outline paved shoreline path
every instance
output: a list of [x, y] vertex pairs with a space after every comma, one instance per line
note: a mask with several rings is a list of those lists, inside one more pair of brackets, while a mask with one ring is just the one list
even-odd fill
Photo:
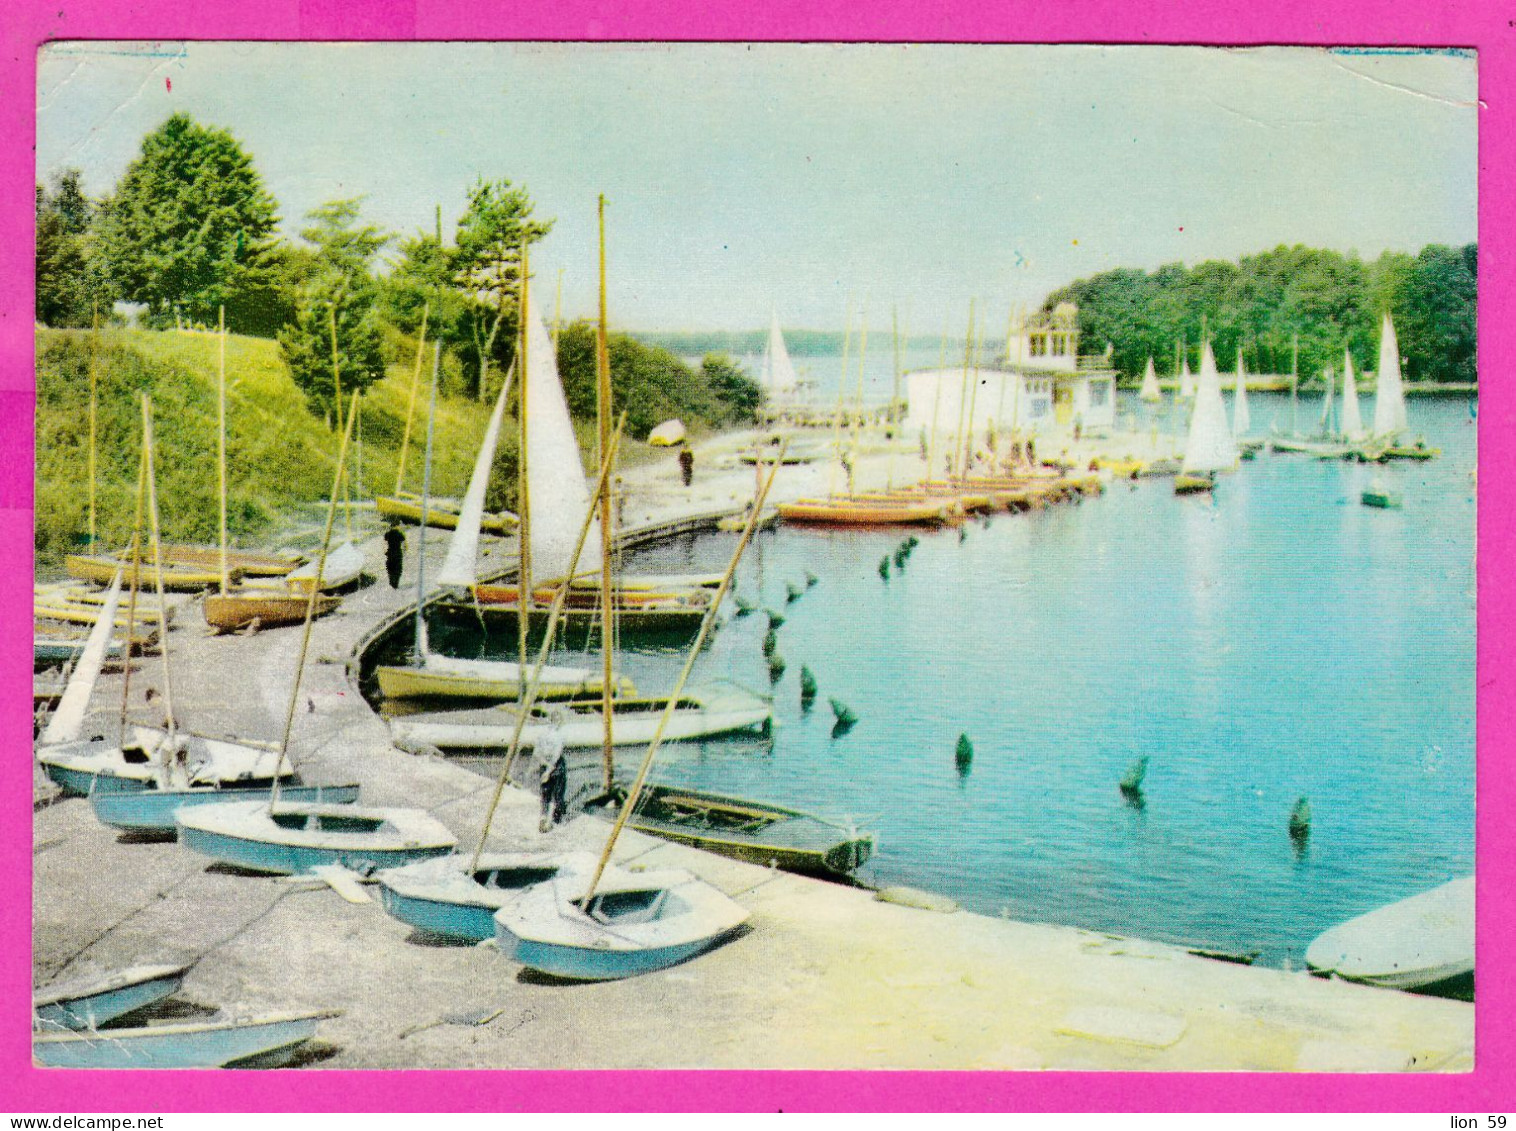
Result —
[[[34, 822], [34, 971], [37, 981], [131, 964], [194, 961], [181, 997], [228, 1011], [338, 1009], [343, 1015], [322, 1025], [314, 1068], [788, 1068], [1469, 1071], [1473, 1065], [1474, 1006], [1197, 958], [1171, 946], [1073, 929], [881, 903], [869, 892], [767, 870], [629, 833], [617, 848], [623, 864], [686, 867], [752, 909], [749, 926], [739, 937], [685, 965], [622, 982], [571, 986], [530, 975], [492, 949], [421, 941], [374, 903], [353, 905], [324, 884], [239, 874], [168, 843], [130, 843], [96, 822], [86, 800], [69, 798], [37, 811]], [[338, 612], [315, 622], [291, 749], [309, 779], [361, 781], [364, 803], [424, 807], [473, 848], [492, 783], [444, 760], [399, 752], [348, 676], [353, 648], [410, 603], [416, 563], [412, 528], [402, 587], [392, 591], [383, 580], [383, 543], [376, 533], [363, 544], [375, 583], [348, 596]], [[176, 713], [187, 728], [272, 741], [282, 724], [301, 632], [282, 628], [249, 636], [210, 636], [197, 605], [189, 602], [170, 631]], [[755, 473], [735, 457], [750, 435], [719, 437], [697, 448], [693, 487], [682, 488], [674, 454], [626, 470], [628, 527], [741, 505], [751, 497]], [[536, 798], [508, 789], [491, 843], [497, 848], [599, 847], [609, 826], [584, 817], [544, 838], [536, 833]], [[872, 451], [858, 462], [858, 486], [918, 480], [924, 470], [914, 437], [894, 452]], [[826, 491], [828, 468], [821, 462], [780, 471], [776, 499]], [[120, 676], [109, 676], [97, 688], [93, 729], [114, 728]], [[162, 680], [157, 658], [148, 658], [133, 677], [133, 704]], [[428, 570], [441, 558], [446, 538], [429, 536]]]

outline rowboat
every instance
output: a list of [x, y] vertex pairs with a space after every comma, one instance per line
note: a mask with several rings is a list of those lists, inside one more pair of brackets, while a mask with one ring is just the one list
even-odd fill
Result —
[[[320, 580], [318, 588], [325, 594], [349, 587], [361, 579], [366, 566], [366, 558], [362, 551], [350, 542], [345, 542], [329, 550], [320, 566]], [[287, 578], [288, 585], [295, 592], [307, 593], [317, 577], [318, 564], [313, 560], [292, 571]]]
[[495, 913], [521, 897], [526, 888], [549, 881], [571, 870], [587, 876], [593, 869], [595, 858], [591, 853], [487, 853], [475, 860], [459, 854], [432, 858], [377, 873], [381, 907], [394, 918], [439, 937], [478, 942], [495, 937]]
[[859, 495], [831, 498], [807, 498], [779, 504], [777, 508], [781, 519], [790, 522], [847, 525], [946, 524], [953, 521], [952, 505], [933, 497], [917, 502], [878, 499], [873, 501]]
[[316, 1035], [319, 1021], [340, 1015], [331, 1011], [271, 1015], [245, 1020], [229, 1020], [85, 1032], [35, 1033], [32, 1042], [33, 1059], [41, 1066], [53, 1068], [146, 1069], [151, 1068], [278, 1067], [288, 1063], [300, 1048]]
[[563, 875], [529, 889], [495, 914], [496, 940], [503, 954], [529, 968], [561, 978], [582, 981], [613, 980], [659, 970], [690, 959], [714, 946], [744, 923], [750, 912], [725, 895], [682, 869], [662, 871], [607, 873], [587, 900], [585, 875]]
[[[264, 628], [303, 623], [310, 603], [308, 593], [270, 588], [249, 587], [231, 590], [225, 593], [208, 593], [203, 601], [206, 623], [219, 632], [239, 631], [254, 625]], [[314, 615], [321, 616], [334, 610], [342, 603], [339, 597], [321, 594], [316, 597]]]
[[[227, 549], [226, 558], [229, 569], [244, 577], [268, 577], [285, 576], [302, 564], [304, 557], [294, 552], [278, 553]], [[196, 566], [217, 571], [218, 577], [221, 564], [221, 552], [217, 547], [165, 544], [160, 548], [165, 566]]]
[[411, 809], [373, 808], [323, 802], [286, 802], [282, 799], [272, 804], [267, 800], [205, 804], [176, 810], [174, 815], [180, 841], [186, 848], [223, 863], [272, 874], [301, 874], [319, 866], [333, 864], [362, 873], [393, 867], [427, 857], [448, 854], [457, 840], [447, 828], [423, 811]]
[[[520, 708], [508, 703], [491, 707], [409, 715], [388, 720], [393, 741], [405, 748], [427, 745], [442, 749], [507, 749], [517, 728]], [[758, 731], [772, 726], [773, 714], [770, 702], [736, 688], [723, 688], [717, 691], [688, 692], [680, 696], [663, 737], [669, 741], [689, 741], [744, 731]], [[616, 700], [613, 710], [613, 744], [645, 746], [658, 730], [658, 723], [670, 700], [665, 697]], [[570, 704], [561, 708], [568, 716], [558, 729], [565, 749], [601, 748], [606, 730], [600, 705]], [[519, 746], [531, 749], [552, 727], [547, 707], [533, 707], [520, 733]]]
[[[872, 854], [873, 836], [807, 813], [774, 805], [670, 786], [646, 785], [628, 824], [639, 831], [748, 862], [806, 874], [844, 876], [859, 868]], [[611, 812], [625, 798], [622, 790], [619, 797], [587, 806], [588, 812]]]
[[1329, 929], [1312, 942], [1305, 955], [1308, 968], [1314, 973], [1401, 990], [1454, 993], [1472, 989], [1475, 959], [1475, 881], [1471, 875], [1380, 908]]
[[[376, 497], [376, 506], [379, 515], [415, 524], [420, 524], [422, 513], [422, 501], [420, 496], [402, 492], [395, 495]], [[450, 500], [431, 498], [426, 506], [428, 527], [452, 530], [457, 527], [460, 509], [459, 504]], [[481, 522], [481, 530], [501, 536], [513, 532], [519, 524], [519, 517], [509, 512], [483, 515]]]
[[[155, 780], [122, 783], [122, 779], [98, 779], [89, 797], [97, 821], [127, 833], [171, 835], [176, 831], [175, 812], [184, 807], [240, 801], [271, 801], [271, 785], [211, 784], [164, 788]], [[334, 804], [352, 804], [358, 801], [361, 789], [357, 784], [321, 785], [295, 784], [281, 784], [280, 799], [292, 802], [322, 802]]]
[[127, 1014], [170, 996], [180, 988], [189, 965], [156, 965], [134, 967], [102, 975], [89, 975], [37, 989], [33, 995], [33, 1028], [43, 1030], [91, 1030], [107, 1024]]
[[1389, 509], [1398, 508], [1403, 505], [1403, 498], [1400, 493], [1378, 485], [1372, 485], [1361, 492], [1361, 501], [1363, 505], [1381, 509]]

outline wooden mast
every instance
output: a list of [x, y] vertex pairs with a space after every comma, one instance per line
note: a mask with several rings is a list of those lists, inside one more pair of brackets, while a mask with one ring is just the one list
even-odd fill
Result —
[[782, 444], [752, 510], [748, 516], [738, 544], [703, 619], [697, 636], [690, 649], [684, 666], [668, 699], [654, 735], [600, 856], [596, 869], [581, 899], [577, 901], [581, 907], [588, 907], [611, 856], [617, 839], [632, 814], [667, 727], [697, 659], [715, 621], [717, 611], [729, 587], [736, 568], [755, 530], [766, 499], [784, 459], [788, 442]]
[[425, 665], [427, 646], [424, 612], [425, 600], [425, 564], [426, 534], [429, 516], [435, 413], [440, 371], [440, 340], [434, 344], [434, 362], [428, 415], [420, 522], [418, 533], [417, 574], [417, 596], [414, 629], [414, 656], [418, 665]]
[[429, 303], [424, 303], [408, 407], [404, 428], [396, 478], [395, 492], [397, 496], [401, 493], [409, 444], [420, 381], [429, 308]]
[[218, 309], [218, 479], [219, 499], [219, 558], [220, 576], [219, 591], [222, 596], [227, 594], [229, 586], [227, 515], [227, 463], [225, 351], [226, 339], [224, 319], [224, 305]]
[[308, 593], [303, 633], [275, 769], [270, 799], [270, 811], [278, 801], [280, 789], [280, 775], [287, 756], [293, 725], [293, 721], [309, 645], [315, 610], [320, 594], [319, 582], [323, 576], [337, 508], [337, 491], [343, 479], [352, 421], [357, 414], [358, 391], [352, 393], [351, 409], [347, 417], [347, 426], [342, 434], [322, 542], [317, 564], [316, 579]]
[[839, 390], [833, 435], [834, 460], [829, 464], [828, 496], [835, 496], [835, 472], [842, 459], [841, 448], [841, 424], [844, 407], [852, 326], [851, 298], [848, 299], [847, 312], [842, 358], [842, 370], [839, 382]]
[[[517, 466], [518, 476], [518, 589], [517, 610], [518, 632], [518, 698], [525, 699], [529, 622], [532, 605], [531, 582], [531, 528], [529, 478], [528, 394], [531, 382], [528, 359], [529, 277], [528, 245], [523, 241], [521, 249], [520, 283], [518, 305], [518, 358], [521, 377], [518, 387], [518, 412], [519, 434]], [[564, 586], [568, 586], [570, 579], [565, 579]]]
[[[974, 300], [971, 299], [969, 315], [969, 329], [966, 336], [965, 351], [960, 387], [959, 423], [955, 437], [952, 464], [956, 473], [962, 475], [964, 439], [965, 428], [964, 413], [968, 406], [969, 394], [969, 366], [973, 343]], [[972, 427], [971, 419], [967, 427]]]
[[[329, 311], [334, 382], [337, 416], [337, 428], [340, 433], [346, 434], [342, 410], [342, 393], [340, 381], [340, 368], [335, 313], [336, 307], [334, 302]], [[351, 487], [345, 474], [339, 484], [346, 502], [345, 513], [347, 540], [351, 543], [352, 533]], [[323, 573], [319, 570], [312, 584], [318, 591], [324, 579]], [[357, 401], [354, 400], [352, 412], [356, 414]]]
[[854, 493], [854, 478], [858, 457], [858, 434], [863, 414], [863, 384], [868, 332], [867, 319], [867, 307], [865, 302], [860, 330], [860, 348], [858, 368], [855, 415], [850, 428], [850, 441], [851, 457], [848, 464], [848, 494], [850, 498]]
[[[143, 513], [145, 507], [147, 462], [145, 446], [139, 454], [139, 471], [136, 495], [132, 539], [130, 549], [131, 577], [126, 626], [122, 660], [123, 680], [118, 747], [124, 746], [133, 666], [130, 662], [131, 644], [136, 625], [137, 598], [140, 585]], [[160, 640], [160, 650], [167, 642]]]
[[[88, 489], [88, 553], [94, 554], [97, 538], [97, 470], [96, 466], [97, 430], [97, 389], [99, 321], [97, 305], [93, 317], [89, 374], [90, 390], [89, 406]], [[129, 626], [128, 637], [132, 634]]]
[[[599, 491], [601, 551], [600, 582], [602, 650], [603, 778], [604, 789], [608, 792], [614, 785], [613, 724], [612, 698], [613, 682], [612, 662], [613, 650], [611, 527], [612, 508], [609, 487]], [[605, 197], [601, 194], [598, 201], [599, 237], [599, 319], [597, 337], [597, 405], [598, 455], [601, 463], [605, 463], [610, 449], [612, 394], [609, 358], [606, 274]]]
[[[166, 728], [170, 741], [175, 736], [176, 724], [173, 704], [173, 690], [167, 643], [167, 622], [166, 603], [162, 569], [162, 553], [155, 483], [154, 448], [151, 401], [148, 393], [142, 393], [142, 406], [144, 437], [144, 458], [149, 528], [157, 591], [160, 650], [163, 662], [163, 670]], [[127, 631], [128, 649], [132, 627], [129, 623]]]

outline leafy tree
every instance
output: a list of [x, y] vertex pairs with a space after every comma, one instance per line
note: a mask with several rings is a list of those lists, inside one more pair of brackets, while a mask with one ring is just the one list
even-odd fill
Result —
[[58, 327], [90, 325], [97, 308], [109, 313], [110, 295], [99, 269], [90, 230], [94, 206], [80, 187], [80, 171], [69, 168], [51, 178], [51, 189], [36, 185], [37, 254], [36, 259], [36, 318], [45, 324]]
[[[278, 339], [291, 374], [313, 412], [335, 420], [333, 408], [339, 378], [344, 402], [353, 389], [364, 389], [384, 376], [377, 288], [369, 267], [390, 236], [373, 225], [359, 225], [360, 198], [323, 203], [308, 214], [311, 224], [300, 235], [315, 248], [309, 275], [298, 291], [294, 319], [279, 332]], [[340, 372], [333, 370], [333, 327]]]
[[171, 325], [176, 317], [213, 325], [221, 305], [235, 312], [238, 292], [268, 290], [273, 281], [273, 248], [278, 209], [249, 158], [229, 132], [199, 125], [188, 114], [175, 114], [144, 139], [140, 156], [132, 162], [103, 207], [99, 223], [99, 248], [112, 281], [123, 299], [146, 304], [150, 324]]
[[466, 337], [471, 362], [469, 375], [474, 391], [483, 400], [489, 384], [490, 365], [505, 365], [513, 354], [521, 248], [538, 241], [551, 230], [552, 222], [532, 219], [532, 204], [525, 190], [504, 179], [489, 181], [481, 178], [469, 192], [468, 206], [456, 229], [456, 249], [451, 255], [454, 284], [468, 299], [459, 328]]
[[725, 353], [714, 353], [705, 355], [702, 361], [702, 374], [707, 384], [719, 398], [729, 406], [730, 417], [733, 422], [754, 420], [762, 399], [762, 388], [738, 365]]

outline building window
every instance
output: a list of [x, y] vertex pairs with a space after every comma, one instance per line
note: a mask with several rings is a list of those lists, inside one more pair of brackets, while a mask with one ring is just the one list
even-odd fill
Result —
[[1108, 404], [1110, 392], [1109, 381], [1092, 381], [1089, 386], [1089, 403], [1092, 408], [1104, 407]]

